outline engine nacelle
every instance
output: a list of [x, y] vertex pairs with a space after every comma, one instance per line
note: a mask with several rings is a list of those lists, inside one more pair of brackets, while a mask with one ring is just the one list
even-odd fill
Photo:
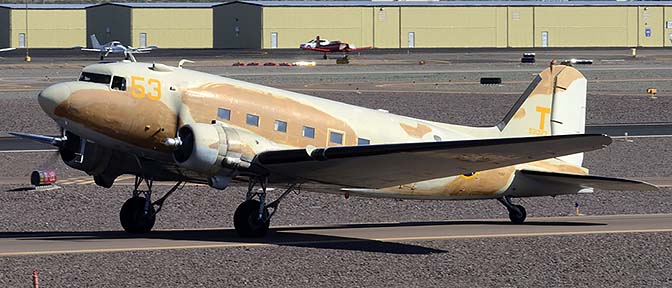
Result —
[[75, 169], [83, 171], [89, 174], [100, 174], [104, 172], [110, 164], [113, 155], [111, 151], [93, 143], [89, 142], [70, 132], [66, 132], [67, 139], [63, 147], [59, 151], [61, 157], [65, 164]]
[[236, 130], [217, 124], [205, 124], [196, 123], [185, 125], [179, 128], [177, 135], [181, 143], [173, 153], [173, 157], [176, 163], [181, 166], [195, 171], [209, 175], [221, 174], [219, 173], [223, 168], [235, 169], [239, 167], [245, 168], [249, 167], [249, 163], [241, 160], [243, 155], [241, 147], [242, 147], [239, 134]]

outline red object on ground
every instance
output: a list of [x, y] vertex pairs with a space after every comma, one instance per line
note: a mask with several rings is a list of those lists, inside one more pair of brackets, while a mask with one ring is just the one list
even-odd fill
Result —
[[37, 270], [33, 270], [33, 276], [32, 274], [33, 280], [33, 287], [35, 288], [39, 288], [39, 281], [38, 277]]
[[31, 184], [35, 186], [40, 186], [53, 184], [57, 182], [57, 174], [55, 170], [41, 171], [36, 171], [38, 170], [31, 172]]

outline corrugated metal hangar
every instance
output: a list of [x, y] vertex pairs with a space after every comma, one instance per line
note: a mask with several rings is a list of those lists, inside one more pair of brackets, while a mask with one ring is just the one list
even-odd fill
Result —
[[117, 40], [134, 47], [143, 47], [154, 45], [163, 48], [213, 48], [213, 6], [220, 3], [185, 3], [108, 3], [91, 6], [87, 10], [87, 31], [89, 35], [96, 34], [98, 39], [102, 42]]
[[[402, 1], [235, 1], [215, 6], [215, 48], [293, 48], [317, 35], [329, 40], [340, 40], [361, 46], [373, 46], [377, 48], [425, 48], [548, 47], [658, 47], [672, 46], [672, 1], [638, 1], [634, 2], [598, 1], [539, 2], [535, 1], [434, 1], [430, 2]], [[231, 19], [246, 19], [246, 21], [236, 21]]]
[[[318, 35], [325, 39], [346, 41], [357, 46], [373, 46], [377, 48], [452, 48], [611, 47], [672, 47], [672, 1], [411, 1], [235, 1], [226, 3], [107, 3], [95, 5], [63, 4], [29, 4], [27, 12], [24, 4], [0, 4], [0, 47], [7, 47], [62, 48], [92, 44], [88, 36], [95, 33], [101, 42], [117, 40], [135, 47], [154, 45], [164, 48], [236, 48], [259, 49], [294, 48]], [[27, 17], [29, 30], [25, 31]]]
[[[0, 8], [0, 47], [15, 47], [20, 48], [28, 46], [32, 48], [69, 48], [75, 46], [82, 46], [86, 44], [86, 9], [90, 5], [72, 4], [29, 4], [27, 9], [25, 4], [2, 4]], [[28, 23], [28, 29], [26, 32], [26, 23]]]

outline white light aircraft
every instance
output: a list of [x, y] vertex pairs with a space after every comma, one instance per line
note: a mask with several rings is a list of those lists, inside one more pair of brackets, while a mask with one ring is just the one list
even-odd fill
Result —
[[123, 53], [126, 60], [131, 60], [136, 63], [135, 57], [132, 54], [148, 53], [152, 50], [157, 49], [157, 46], [151, 46], [144, 48], [136, 48], [129, 46], [122, 45], [120, 41], [112, 41], [101, 45], [94, 33], [90, 37], [92, 42], [93, 48], [81, 48], [82, 51], [96, 52], [100, 53], [100, 60], [104, 60], [110, 53]]

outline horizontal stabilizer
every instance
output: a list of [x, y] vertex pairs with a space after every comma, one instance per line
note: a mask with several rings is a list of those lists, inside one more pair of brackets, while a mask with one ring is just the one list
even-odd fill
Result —
[[348, 187], [381, 188], [480, 171], [556, 157], [581, 152], [599, 149], [611, 143], [611, 138], [603, 135], [562, 135], [556, 136], [509, 138], [455, 141], [410, 143], [339, 147], [270, 151], [258, 154], [254, 162], [273, 174], [299, 180], [305, 180]]
[[525, 177], [535, 180], [546, 182], [551, 182], [574, 185], [584, 188], [596, 188], [604, 190], [621, 191], [654, 191], [658, 190], [658, 187], [652, 184], [636, 180], [602, 176], [590, 175], [583, 175], [562, 173], [526, 170], [521, 170], [520, 173]]

